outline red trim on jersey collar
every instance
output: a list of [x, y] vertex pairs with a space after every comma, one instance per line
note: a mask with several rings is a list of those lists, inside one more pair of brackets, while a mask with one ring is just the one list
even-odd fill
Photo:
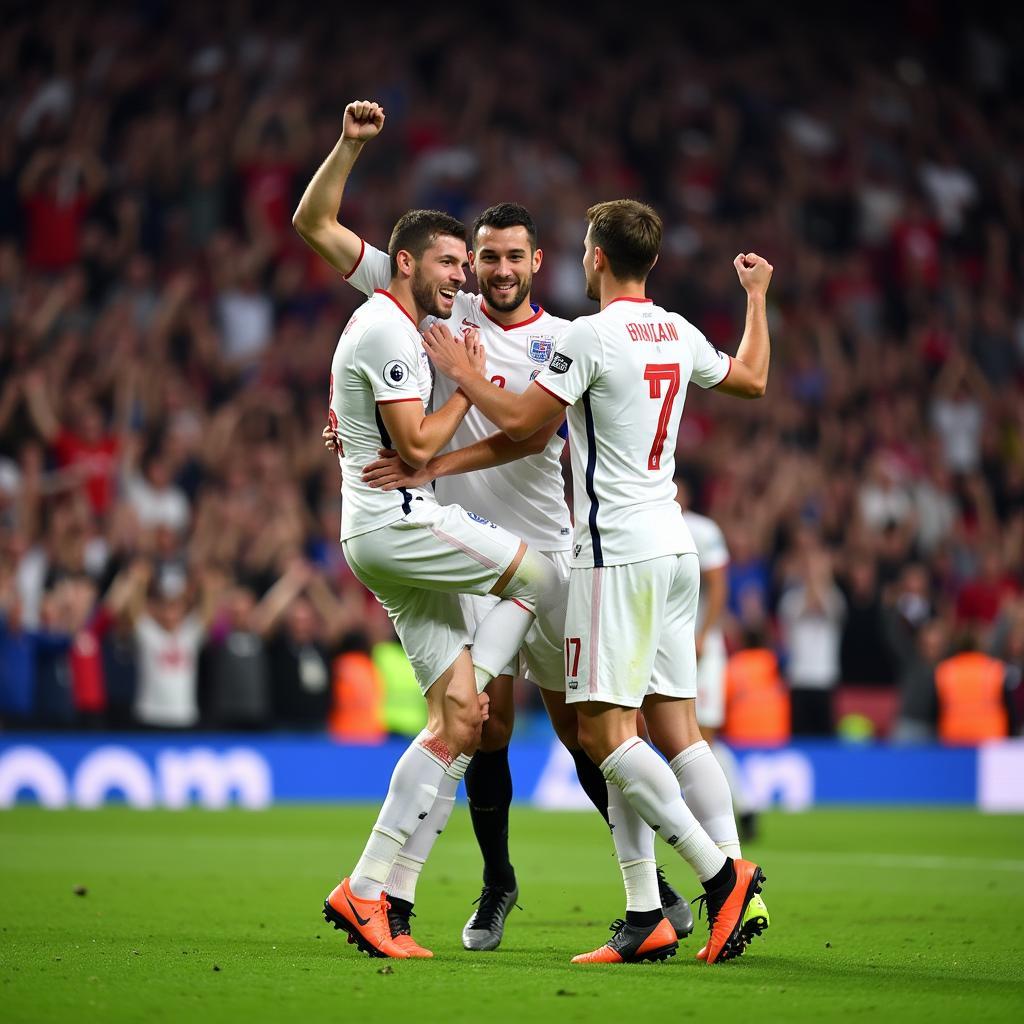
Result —
[[640, 297], [623, 296], [612, 300], [606, 304], [606, 307], [616, 302], [649, 303], [653, 303], [653, 299]]
[[378, 288], [374, 290], [374, 294], [384, 295], [392, 301], [413, 324], [418, 330], [418, 325], [417, 323], [397, 298], [387, 290]]
[[537, 306], [537, 312], [526, 320], [510, 325], [505, 325], [496, 320], [488, 311], [485, 302], [481, 302], [481, 307], [483, 314], [490, 320], [505, 331], [508, 331], [528, 325], [539, 319], [544, 313], [543, 307]]
[[364, 257], [365, 251], [365, 240], [360, 237], [360, 251], [356, 261], [348, 273], [343, 275], [343, 280], [348, 281], [352, 276], [360, 265]]
[[534, 384], [546, 393], [553, 397], [564, 406], [568, 407], [570, 403], [560, 396], [556, 394], [548, 388], [543, 385], [539, 380], [534, 380], [532, 383]]

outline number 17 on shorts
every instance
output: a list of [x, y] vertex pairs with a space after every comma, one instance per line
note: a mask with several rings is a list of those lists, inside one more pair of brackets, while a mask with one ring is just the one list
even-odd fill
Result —
[[565, 637], [565, 664], [566, 686], [567, 691], [576, 691], [579, 687], [578, 675], [580, 662], [580, 655], [582, 647], [581, 637]]

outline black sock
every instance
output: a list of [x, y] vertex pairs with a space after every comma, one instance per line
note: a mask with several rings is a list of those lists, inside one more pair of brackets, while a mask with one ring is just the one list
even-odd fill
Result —
[[609, 824], [607, 784], [598, 766], [594, 764], [583, 749], [569, 749], [574, 761], [579, 781], [586, 794], [607, 823]]
[[414, 904], [406, 900], [388, 894], [388, 901], [391, 905], [392, 909], [406, 916], [411, 914]]
[[724, 886], [732, 886], [735, 882], [736, 876], [733, 858], [727, 858], [723, 868], [714, 876], [703, 883], [704, 890], [708, 893], [712, 892]]
[[497, 886], [510, 892], [516, 885], [514, 869], [510, 862], [508, 844], [509, 810], [512, 797], [512, 780], [508, 760], [508, 747], [492, 752], [478, 751], [473, 757], [464, 777], [473, 827], [484, 861], [483, 881], [485, 885]]
[[626, 920], [628, 924], [636, 926], [647, 926], [656, 925], [664, 916], [661, 908], [648, 911], [626, 911]]

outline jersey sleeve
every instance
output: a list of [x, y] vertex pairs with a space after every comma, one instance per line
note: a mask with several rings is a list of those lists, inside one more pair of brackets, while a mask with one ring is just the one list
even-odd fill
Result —
[[344, 277], [345, 281], [366, 295], [371, 295], [375, 289], [386, 288], [391, 279], [390, 257], [384, 252], [361, 240], [361, 252], [354, 266]]
[[584, 321], [575, 321], [563, 335], [545, 368], [535, 380], [537, 385], [567, 405], [574, 405], [597, 379], [602, 371], [602, 350], [599, 337], [596, 331]]
[[382, 404], [413, 400], [422, 401], [416, 373], [419, 358], [415, 343], [406, 332], [387, 324], [378, 324], [369, 328], [360, 339], [355, 356], [356, 367], [363, 375], [371, 388], [375, 401]]
[[731, 368], [732, 360], [730, 356], [719, 351], [701, 332], [691, 325], [687, 325], [688, 329], [687, 333], [693, 354], [693, 369], [690, 381], [705, 389], [718, 385], [726, 378]]

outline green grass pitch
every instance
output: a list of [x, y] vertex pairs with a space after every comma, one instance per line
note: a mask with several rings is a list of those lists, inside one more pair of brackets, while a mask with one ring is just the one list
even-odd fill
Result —
[[[414, 935], [436, 952], [434, 961], [383, 961], [359, 955], [319, 915], [324, 897], [357, 856], [376, 810], [366, 806], [281, 808], [266, 812], [47, 812], [28, 807], [0, 814], [0, 1020], [5, 1022], [88, 1021], [431, 1021], [670, 1021], [680, 1019], [735, 1021], [922, 1020], [1024, 1020], [1024, 817], [984, 817], [970, 811], [832, 810], [764, 817], [762, 842], [745, 851], [764, 866], [772, 928], [738, 961], [708, 968], [694, 960], [705, 925], [665, 964], [575, 967], [569, 958], [601, 943], [623, 906], [620, 879], [606, 832], [597, 815], [512, 810], [513, 849], [524, 910], [514, 911], [499, 952], [470, 954], [460, 948], [459, 933], [479, 889], [477, 855], [464, 805], [460, 805], [421, 882]], [[665, 848], [669, 876], [687, 896], [698, 889], [689, 869]]]

